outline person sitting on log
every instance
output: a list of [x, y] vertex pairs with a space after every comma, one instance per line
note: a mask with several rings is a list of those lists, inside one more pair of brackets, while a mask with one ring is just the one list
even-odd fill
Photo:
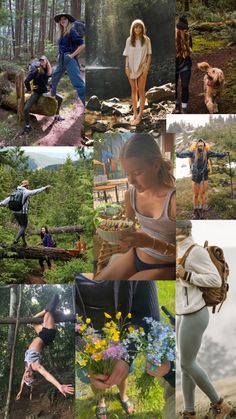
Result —
[[[48, 228], [46, 226], [42, 226], [41, 229], [40, 236], [42, 241], [42, 245], [47, 248], [50, 247], [56, 247], [56, 244], [52, 236], [49, 232]], [[51, 260], [47, 255], [46, 257], [42, 257], [39, 259], [39, 263], [42, 270], [43, 273], [44, 271], [44, 262], [46, 262], [49, 269], [51, 269], [52, 265]]]
[[29, 116], [30, 110], [34, 104], [36, 104], [43, 93], [47, 92], [47, 86], [49, 78], [52, 74], [52, 70], [51, 65], [46, 56], [42, 55], [39, 60], [39, 61], [34, 63], [34, 67], [29, 73], [25, 80], [25, 85], [27, 93], [31, 93], [30, 97], [27, 101], [24, 108], [25, 126], [21, 134], [19, 135], [24, 135], [29, 133], [32, 129], [30, 123]]
[[6, 206], [13, 211], [16, 220], [20, 227], [15, 240], [14, 239], [13, 245], [18, 244], [20, 238], [22, 238], [23, 246], [26, 247], [27, 245], [25, 237], [26, 230], [28, 223], [28, 213], [29, 205], [28, 200], [30, 197], [49, 189], [52, 186], [48, 185], [37, 189], [29, 190], [29, 180], [23, 180], [20, 186], [18, 186], [16, 190], [8, 197], [4, 200], [0, 202], [0, 206]]
[[60, 37], [58, 42], [59, 50], [58, 61], [56, 66], [52, 74], [52, 87], [51, 91], [43, 96], [55, 97], [56, 95], [57, 86], [64, 73], [67, 71], [70, 79], [71, 83], [77, 92], [80, 100], [85, 107], [85, 83], [81, 77], [79, 64], [76, 58], [84, 49], [85, 47], [83, 38], [81, 34], [78, 30], [76, 24], [76, 19], [68, 13], [59, 13], [54, 18], [55, 22], [57, 23], [60, 31]]
[[16, 401], [20, 399], [24, 384], [28, 386], [32, 387], [35, 380], [35, 373], [37, 372], [43, 376], [46, 380], [52, 384], [66, 397], [67, 394], [74, 394], [74, 387], [70, 384], [62, 384], [50, 373], [43, 367], [41, 363], [42, 353], [45, 347], [49, 345], [54, 341], [56, 334], [55, 324], [54, 319], [56, 308], [59, 302], [59, 297], [56, 293], [42, 312], [37, 313], [34, 317], [43, 317], [43, 324], [33, 324], [33, 327], [37, 333], [37, 337], [33, 339], [33, 340], [26, 351], [24, 360], [25, 362], [25, 369], [22, 378], [19, 391], [16, 397]]

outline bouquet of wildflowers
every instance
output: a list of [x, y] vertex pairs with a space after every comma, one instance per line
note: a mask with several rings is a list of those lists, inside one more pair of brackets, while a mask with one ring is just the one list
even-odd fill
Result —
[[86, 367], [90, 374], [111, 374], [115, 361], [122, 359], [128, 362], [129, 358], [128, 342], [134, 341], [133, 335], [135, 339], [139, 331], [129, 326], [132, 315], [130, 313], [124, 318], [122, 317], [122, 313], [119, 311], [116, 315], [116, 321], [112, 321], [112, 316], [104, 312], [105, 320], [104, 326], [101, 331], [94, 330], [90, 317], [83, 321], [81, 316], [77, 318], [76, 331], [79, 332], [83, 342], [83, 348], [76, 353], [76, 361], [81, 368]]
[[[154, 372], [160, 367], [167, 362], [175, 362], [175, 348], [176, 344], [175, 339], [175, 334], [174, 330], [172, 326], [161, 321], [157, 321], [152, 318], [143, 318], [147, 325], [148, 331], [145, 339], [142, 339], [141, 352], [145, 355], [147, 363], [149, 364], [150, 371]], [[149, 392], [151, 387], [155, 384], [155, 378], [153, 375], [149, 375], [145, 370], [137, 380], [137, 387], [140, 392], [141, 396], [146, 396]]]

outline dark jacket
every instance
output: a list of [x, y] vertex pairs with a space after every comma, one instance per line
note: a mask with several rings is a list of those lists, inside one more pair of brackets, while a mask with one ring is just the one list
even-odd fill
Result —
[[208, 172], [208, 159], [214, 157], [222, 158], [226, 156], [226, 152], [219, 152], [207, 151], [207, 156], [205, 161], [201, 160], [196, 161], [195, 156], [195, 150], [192, 151], [188, 150], [189, 151], [176, 152], [176, 157], [181, 158], [191, 158], [192, 161], [191, 168], [192, 173], [194, 176], [199, 175], [204, 175], [206, 179]]
[[69, 34], [62, 36], [61, 37], [59, 40], [59, 55], [67, 53], [70, 54], [74, 52], [79, 46], [84, 44], [84, 40], [83, 39], [73, 27], [72, 28]]
[[25, 80], [25, 84], [27, 91], [30, 91], [31, 90], [30, 81], [33, 81], [33, 86], [34, 84], [33, 91], [39, 94], [42, 94], [47, 92], [47, 87], [49, 76], [45, 73], [40, 73], [38, 68], [28, 74], [27, 78]]

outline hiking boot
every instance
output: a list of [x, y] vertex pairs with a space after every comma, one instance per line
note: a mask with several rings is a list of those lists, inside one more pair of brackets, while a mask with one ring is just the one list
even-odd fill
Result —
[[46, 311], [49, 312], [54, 313], [59, 302], [59, 295], [57, 294], [55, 294], [49, 302], [45, 308]]
[[195, 411], [189, 412], [185, 411], [180, 413], [180, 418], [183, 419], [196, 419], [196, 413]]
[[25, 126], [23, 130], [20, 134], [20, 136], [27, 135], [32, 131], [32, 127], [30, 126]]
[[199, 217], [200, 219], [204, 219], [204, 208], [203, 207], [199, 209]]
[[232, 410], [233, 409], [231, 405], [230, 405], [222, 399], [220, 399], [220, 401], [216, 404], [211, 403], [208, 415], [209, 419], [227, 419], [229, 414]]
[[223, 401], [225, 400], [221, 399], [220, 400], [219, 402], [215, 404], [211, 403], [210, 408], [208, 414], [209, 419], [226, 419], [231, 411], [233, 410], [233, 407], [228, 403]]
[[44, 98], [45, 97], [54, 98], [56, 97], [52, 95], [50, 91], [46, 93], [43, 93]]
[[198, 208], [194, 208], [193, 220], [194, 219], [200, 219], [200, 215], [199, 210]]

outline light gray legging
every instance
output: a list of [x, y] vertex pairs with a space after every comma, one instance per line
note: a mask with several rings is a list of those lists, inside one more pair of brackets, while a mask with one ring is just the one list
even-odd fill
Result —
[[212, 403], [216, 404], [220, 399], [209, 379], [205, 371], [197, 364], [196, 360], [201, 344], [203, 334], [209, 323], [209, 313], [207, 307], [203, 307], [202, 309], [194, 313], [180, 316], [177, 316], [177, 338], [180, 356], [180, 361], [182, 377], [182, 389], [184, 401], [184, 407], [186, 411], [194, 411], [195, 403], [195, 389], [196, 385], [206, 394]]

